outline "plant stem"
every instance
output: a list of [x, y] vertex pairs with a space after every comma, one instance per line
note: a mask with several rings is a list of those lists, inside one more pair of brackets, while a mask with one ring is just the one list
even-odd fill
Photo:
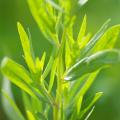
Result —
[[55, 106], [54, 105], [53, 112], [53, 120], [58, 120], [59, 118], [59, 109]]

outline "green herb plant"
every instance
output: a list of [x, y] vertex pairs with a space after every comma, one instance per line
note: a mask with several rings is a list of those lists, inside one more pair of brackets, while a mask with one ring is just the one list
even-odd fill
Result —
[[[46, 52], [44, 52], [41, 58], [35, 56], [32, 47], [30, 39], [23, 27], [18, 21], [17, 25], [19, 34], [24, 54], [24, 58], [27, 65], [28, 69], [7, 57], [4, 58], [1, 65], [1, 69], [4, 76], [21, 89], [23, 98], [24, 108], [26, 113], [25, 117], [18, 108], [13, 99], [3, 90], [4, 100], [8, 100], [7, 102], [11, 105], [7, 108], [9, 113], [9, 119], [16, 120], [54, 120], [87, 120], [93, 111], [95, 102], [102, 96], [103, 92], [98, 92], [92, 97], [85, 97], [86, 93], [89, 89], [102, 68], [110, 67], [120, 61], [120, 51], [113, 48], [120, 32], [120, 25], [116, 25], [109, 28], [108, 27], [110, 20], [107, 20], [105, 23], [95, 35], [86, 32], [87, 22], [87, 16], [85, 15], [79, 31], [77, 37], [75, 37], [74, 26], [76, 22], [77, 13], [86, 1], [78, 0], [42, 0], [27, 0], [30, 10], [38, 26], [43, 34], [46, 38], [52, 44], [53, 48], [50, 58], [46, 60]], [[45, 60], [48, 61], [47, 65], [45, 65]], [[17, 118], [12, 117], [16, 114]]]

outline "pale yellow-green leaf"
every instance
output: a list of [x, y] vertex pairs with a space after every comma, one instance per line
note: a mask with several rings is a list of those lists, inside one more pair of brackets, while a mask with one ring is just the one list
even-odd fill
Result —
[[87, 16], [85, 15], [80, 29], [77, 40], [79, 45], [80, 45], [86, 33], [87, 21]]
[[25, 31], [22, 25], [18, 22], [17, 24], [18, 28], [18, 33], [19, 31], [20, 38], [24, 53], [25, 60], [31, 72], [32, 71], [34, 74], [36, 71], [35, 66], [32, 54], [30, 42], [26, 32]]

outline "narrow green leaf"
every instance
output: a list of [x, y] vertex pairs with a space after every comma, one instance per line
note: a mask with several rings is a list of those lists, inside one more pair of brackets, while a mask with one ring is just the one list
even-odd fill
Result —
[[119, 62], [120, 60], [120, 51], [116, 50], [106, 50], [104, 51], [98, 52], [88, 57], [86, 57], [79, 61], [74, 65], [67, 71], [64, 79], [67, 80], [75, 80], [85, 74], [93, 72], [97, 70], [102, 67], [109, 66], [113, 64], [115, 64]]
[[36, 120], [36, 119], [33, 114], [29, 111], [27, 111], [28, 120]]
[[105, 49], [109, 49], [113, 48], [115, 44], [119, 34], [120, 34], [120, 25], [116, 25], [114, 26], [113, 26], [107, 30], [104, 34], [96, 44], [93, 49], [92, 52], [94, 52]]
[[77, 107], [76, 105], [77, 109], [77, 114], [78, 116], [81, 110], [82, 103], [83, 99], [83, 96], [80, 96], [77, 102]]
[[46, 56], [46, 52], [44, 52], [42, 57], [41, 60], [41, 66], [42, 70], [43, 70], [45, 63]]
[[86, 56], [86, 55], [94, 46], [98, 41], [104, 34], [107, 28], [108, 28], [108, 24], [110, 21], [110, 19], [105, 22], [105, 23], [100, 29], [91, 39], [85, 47], [85, 49], [84, 47], [81, 54], [83, 55], [81, 56]]
[[[47, 7], [45, 3], [44, 2], [46, 1], [41, 1], [27, 0], [29, 7], [33, 16], [35, 20], [38, 25], [38, 26], [43, 34], [47, 39], [48, 40], [55, 46], [60, 42], [58, 40], [55, 36], [55, 25], [54, 20], [51, 20], [49, 14], [50, 16], [49, 12], [46, 7]], [[49, 15], [49, 20], [48, 18]]]
[[40, 75], [42, 74], [45, 62], [46, 54], [47, 53], [44, 53], [41, 59], [41, 61], [37, 56], [36, 60], [35, 64], [36, 62], [36, 68], [38, 75], [38, 79], [40, 79]]
[[56, 73], [57, 63], [58, 65], [58, 61], [59, 60], [55, 59], [53, 64], [50, 77], [49, 88], [48, 87], [49, 94], [51, 91], [53, 86]]
[[65, 61], [66, 69], [68, 69], [70, 67], [71, 63], [71, 53], [70, 46], [68, 40], [66, 40], [65, 51]]
[[46, 78], [50, 71], [53, 64], [54, 58], [53, 60], [53, 56], [51, 56], [47, 65], [43, 73], [43, 76], [42, 76], [44, 80]]
[[61, 11], [59, 12], [63, 12], [62, 8], [54, 2], [51, 0], [46, 0], [47, 4], [48, 3], [55, 8], [55, 9]]
[[99, 98], [104, 94], [101, 92], [97, 92], [99, 93], [96, 93], [93, 99], [89, 105], [83, 110], [82, 110], [79, 118], [82, 118], [84, 114], [86, 114], [96, 102], [97, 100], [98, 102]]
[[[83, 75], [82, 77], [75, 81], [74, 82], [71, 86], [70, 90], [69, 99], [70, 101], [75, 98], [73, 97], [76, 96], [76, 92], [77, 94], [80, 89], [84, 81], [88, 79], [89, 75]], [[71, 90], [72, 90], [72, 91], [71, 92]]]
[[80, 45], [84, 37], [86, 32], [87, 22], [87, 16], [85, 15], [80, 29], [80, 32], [79, 32], [77, 40], [79, 44]]
[[56, 32], [59, 36], [60, 33], [60, 30], [63, 29], [62, 20], [62, 13], [58, 13], [60, 14], [58, 15], [55, 27]]
[[87, 116], [84, 120], [88, 120], [91, 115], [93, 112], [95, 108], [95, 105], [90, 111]]
[[90, 33], [86, 35], [81, 42], [79, 46], [80, 46], [80, 49], [83, 49], [89, 41], [91, 37], [91, 33]]
[[42, 120], [48, 120], [44, 114], [40, 112], [36, 114], [36, 115], [38, 119], [39, 120], [39, 119]]
[[1, 66], [2, 68], [3, 73], [4, 71], [8, 72], [7, 71], [12, 73], [13, 74], [17, 76], [24, 81], [29, 84], [31, 84], [33, 82], [31, 78], [30, 79], [30, 75], [28, 71], [21, 65], [6, 57], [3, 59]]
[[22, 90], [22, 95], [24, 107], [26, 111], [28, 110], [33, 112], [31, 101], [30, 95], [29, 97], [28, 94], [27, 94], [23, 91]]
[[99, 72], [98, 70], [97, 72], [95, 72], [89, 75], [88, 79], [86, 81], [83, 85], [82, 87], [75, 97], [75, 98], [78, 102], [78, 98], [80, 98], [80, 97], [85, 95], [85, 94], [91, 86], [97, 76]]
[[22, 67], [18, 64], [11, 60], [7, 58], [5, 58], [2, 63], [1, 68], [3, 74], [13, 83], [20, 88], [26, 92], [34, 98], [36, 99], [36, 97], [43, 101], [46, 101], [42, 95], [37, 93], [35, 89], [34, 91], [34, 87], [33, 89], [31, 85], [27, 80], [29, 80], [25, 78], [28, 78], [27, 74], [24, 74], [27, 72], [23, 69], [22, 68], [24, 67]]
[[25, 60], [31, 72], [36, 73], [35, 65], [32, 54], [30, 42], [26, 32], [25, 31], [21, 24], [18, 22], [17, 24], [18, 30], [20, 37], [21, 43], [23, 48]]

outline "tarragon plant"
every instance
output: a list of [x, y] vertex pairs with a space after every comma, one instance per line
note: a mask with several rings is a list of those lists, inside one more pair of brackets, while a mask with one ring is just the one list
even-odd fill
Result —
[[[4, 58], [1, 65], [1, 69], [4, 76], [21, 89], [23, 98], [24, 108], [26, 115], [24, 116], [20, 111], [14, 101], [4, 90], [2, 92], [4, 96], [3, 102], [7, 101], [6, 107], [9, 119], [14, 120], [72, 120], [87, 120], [93, 111], [95, 102], [102, 96], [103, 92], [97, 92], [93, 97], [87, 98], [85, 96], [95, 79], [101, 69], [112, 66], [120, 61], [120, 51], [113, 49], [115, 43], [117, 39], [120, 32], [120, 25], [113, 26], [109, 28], [108, 27], [110, 20], [107, 20], [105, 23], [95, 35], [91, 35], [91, 33], [86, 33], [87, 20], [87, 16], [85, 15], [79, 31], [77, 37], [75, 37], [74, 27], [78, 11], [87, 0], [27, 0], [30, 10], [38, 26], [43, 34], [46, 38], [53, 45], [53, 50], [48, 61], [46, 58], [46, 52], [44, 52], [41, 58], [35, 56], [32, 47], [30, 39], [23, 27], [18, 21], [17, 25], [19, 34], [24, 54], [24, 59], [26, 63], [28, 68], [26, 68], [7, 57]], [[48, 64], [44, 64], [46, 60]]]

